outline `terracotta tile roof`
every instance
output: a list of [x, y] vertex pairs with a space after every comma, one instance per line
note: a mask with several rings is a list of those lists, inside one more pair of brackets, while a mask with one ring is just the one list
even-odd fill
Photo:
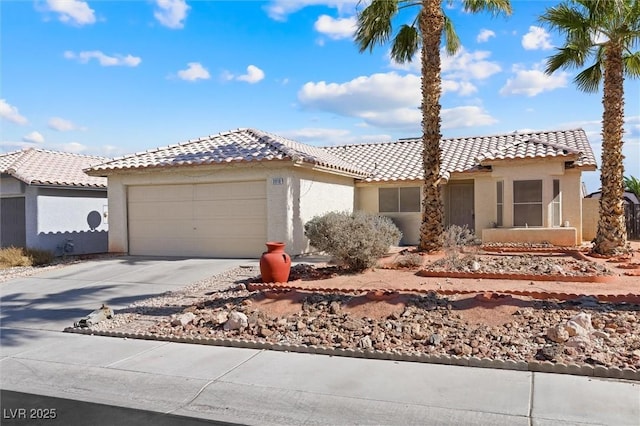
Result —
[[107, 158], [29, 148], [24, 150], [4, 154], [0, 154], [0, 172], [10, 175], [21, 181], [31, 185], [40, 185], [106, 188], [107, 182], [106, 178], [89, 176], [82, 169], [104, 162]]
[[[595, 170], [596, 161], [585, 133], [582, 129], [526, 133], [514, 133], [490, 136], [442, 139], [441, 144], [441, 176], [447, 180], [452, 173], [479, 170], [484, 166], [497, 161], [524, 158], [537, 158], [566, 157], [566, 161], [573, 161], [575, 166]], [[419, 180], [423, 179], [422, 160], [422, 138], [400, 140], [396, 142], [326, 147], [327, 151], [371, 173], [364, 181], [388, 181]]]
[[155, 149], [118, 158], [108, 162], [92, 167], [88, 172], [93, 175], [107, 175], [110, 171], [134, 169], [236, 163], [246, 163], [277, 160], [298, 161], [357, 176], [364, 177], [366, 173], [352, 164], [319, 147], [311, 146], [258, 130], [252, 129], [238, 129], [238, 130], [211, 135], [183, 143]]

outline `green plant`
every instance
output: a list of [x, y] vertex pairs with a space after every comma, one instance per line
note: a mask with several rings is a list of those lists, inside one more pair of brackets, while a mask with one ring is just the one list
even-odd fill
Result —
[[312, 246], [330, 255], [337, 261], [350, 270], [359, 271], [375, 266], [377, 259], [385, 255], [388, 251], [390, 246], [398, 244], [402, 234], [389, 218], [363, 212], [331, 212], [321, 216], [315, 217], [304, 225], [306, 235]]
[[628, 176], [630, 177], [624, 177], [624, 180], [625, 190], [629, 191], [633, 193], [639, 198], [640, 198], [640, 179], [637, 178], [633, 176]]

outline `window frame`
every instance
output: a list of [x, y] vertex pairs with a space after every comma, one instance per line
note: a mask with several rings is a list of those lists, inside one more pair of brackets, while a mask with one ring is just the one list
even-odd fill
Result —
[[504, 225], [504, 181], [502, 180], [496, 181], [496, 226], [500, 227]]
[[[528, 179], [524, 180], [513, 180], [513, 227], [544, 227], [544, 216], [543, 199], [544, 195], [543, 190], [543, 179]], [[535, 182], [540, 188], [535, 188], [537, 193], [539, 189], [539, 200], [516, 201], [523, 195], [517, 189], [518, 184], [531, 183]], [[520, 219], [516, 211], [518, 206], [528, 206], [532, 207], [539, 206], [539, 219], [539, 224], [535, 222], [531, 223], [528, 222], [526, 216], [524, 219]]]
[[551, 227], [562, 227], [562, 193], [559, 179], [553, 179], [552, 185], [553, 193], [553, 197], [551, 203]]
[[[399, 187], [378, 187], [378, 213], [420, 213], [422, 204], [422, 191], [420, 186], [403, 186]], [[403, 191], [406, 197], [407, 190], [413, 191], [417, 189], [418, 200], [417, 205], [417, 210], [403, 210], [402, 207], [406, 198], [403, 198]], [[383, 210], [381, 201], [382, 199], [382, 192], [386, 192], [390, 193], [391, 191], [395, 192], [396, 205], [395, 210]], [[415, 204], [415, 200], [411, 200], [411, 204]]]

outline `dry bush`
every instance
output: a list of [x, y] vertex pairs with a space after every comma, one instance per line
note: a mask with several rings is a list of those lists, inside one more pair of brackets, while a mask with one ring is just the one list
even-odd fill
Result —
[[46, 265], [52, 263], [54, 259], [54, 254], [50, 251], [35, 249], [29, 249], [13, 247], [0, 249], [0, 267], [7, 268], [14, 267], [37, 266]]
[[421, 255], [416, 253], [408, 253], [406, 254], [400, 255], [394, 259], [393, 266], [400, 268], [407, 268], [420, 267], [423, 263], [423, 259]]
[[337, 261], [351, 270], [360, 271], [375, 266], [377, 259], [387, 254], [390, 246], [399, 244], [402, 234], [389, 218], [373, 214], [358, 211], [353, 213], [345, 212], [331, 212], [321, 216], [317, 216], [305, 224], [305, 234], [313, 247], [330, 255]]

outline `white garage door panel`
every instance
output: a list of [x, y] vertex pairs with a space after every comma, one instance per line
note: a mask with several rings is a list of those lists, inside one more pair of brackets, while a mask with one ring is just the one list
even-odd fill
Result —
[[198, 201], [194, 202], [194, 217], [198, 219], [221, 218], [227, 219], [242, 218], [255, 218], [262, 221], [266, 212], [264, 207], [265, 205], [265, 198], [256, 200], [254, 199], [245, 200], [215, 201]]
[[261, 181], [206, 184], [141, 186], [130, 187], [128, 191], [129, 245], [130, 254], [138, 255], [193, 256], [216, 257], [258, 257], [265, 249], [267, 224], [266, 219], [266, 181]]

